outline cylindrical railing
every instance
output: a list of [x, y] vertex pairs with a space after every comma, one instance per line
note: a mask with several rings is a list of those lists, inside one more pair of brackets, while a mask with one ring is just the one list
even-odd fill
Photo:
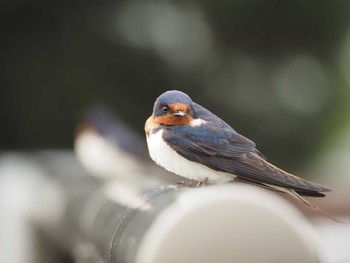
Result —
[[81, 197], [72, 201], [67, 210], [67, 216], [85, 239], [94, 244], [105, 262], [127, 263], [198, 262], [322, 262], [316, 236], [313, 232], [312, 228], [299, 212], [288, 203], [277, 196], [265, 190], [241, 184], [210, 186], [199, 188], [185, 188], [178, 186], [169, 186], [148, 190], [139, 194], [140, 200], [132, 205], [127, 207], [108, 197], [103, 186], [85, 197]]

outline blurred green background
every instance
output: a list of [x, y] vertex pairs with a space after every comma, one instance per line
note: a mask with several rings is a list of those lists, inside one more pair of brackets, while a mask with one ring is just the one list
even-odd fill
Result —
[[[143, 136], [143, 124], [151, 113], [154, 100], [163, 92], [170, 89], [178, 89], [187, 93], [196, 101], [220, 116], [239, 132], [255, 141], [262, 152], [274, 163], [295, 172], [301, 171], [307, 165], [333, 151], [344, 157], [339, 149], [343, 146], [344, 152], [349, 157], [350, 137], [350, 1], [279, 1], [275, 0], [213, 1], [35, 1], [28, 0], [5, 1], [0, 3], [0, 74], [1, 84], [0, 109], [0, 150], [52, 148], [72, 148], [75, 126], [89, 107], [95, 104], [105, 104]], [[337, 169], [340, 176], [348, 176]]]

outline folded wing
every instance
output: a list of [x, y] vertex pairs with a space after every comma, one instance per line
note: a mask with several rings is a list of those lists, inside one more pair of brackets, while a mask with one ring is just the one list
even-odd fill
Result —
[[169, 146], [182, 156], [192, 161], [200, 163], [209, 167], [215, 170], [231, 173], [237, 176], [241, 179], [257, 184], [271, 185], [289, 188], [293, 189], [302, 195], [311, 196], [325, 196], [320, 193], [330, 191], [330, 189], [322, 185], [305, 180], [284, 171], [266, 161], [261, 154], [256, 148], [254, 142], [239, 134], [226, 124], [224, 127], [219, 122], [208, 125], [203, 125], [200, 127], [191, 127], [187, 125], [179, 126], [175, 128], [171, 127], [166, 128], [163, 134], [163, 138]]

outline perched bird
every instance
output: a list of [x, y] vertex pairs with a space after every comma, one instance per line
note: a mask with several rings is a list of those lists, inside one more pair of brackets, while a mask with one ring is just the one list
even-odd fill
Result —
[[286, 172], [266, 161], [263, 155], [257, 150], [254, 142], [239, 134], [229, 125], [221, 119], [200, 105], [192, 101], [188, 95], [175, 89], [164, 93], [158, 97], [154, 105], [153, 114], [146, 120], [145, 129], [150, 157], [160, 166], [171, 172], [189, 179], [196, 180], [201, 183], [207, 181], [215, 183], [225, 183], [233, 180], [246, 182], [272, 190], [289, 194], [314, 209], [321, 212], [336, 221], [340, 221], [302, 197], [302, 196], [323, 197], [325, 192], [331, 191], [328, 187], [308, 181]]
[[171, 183], [176, 182], [176, 178], [169, 173], [151, 163], [148, 154], [146, 143], [140, 135], [134, 132], [134, 130], [125, 123], [119, 116], [114, 114], [109, 108], [103, 105], [94, 105], [88, 109], [79, 123], [76, 128], [74, 142], [74, 148], [76, 156], [85, 169], [93, 176], [105, 182], [118, 181], [119, 185], [123, 182], [141, 186], [143, 189], [147, 186], [152, 186], [167, 183]]
[[[144, 169], [141, 162], [147, 155], [146, 145], [121, 119], [114, 116], [108, 108], [101, 106], [94, 106], [88, 110], [84, 118], [77, 127], [75, 134], [74, 147], [76, 155], [86, 169], [93, 175], [101, 179], [108, 180], [118, 177], [119, 178], [125, 177], [127, 179], [131, 178], [130, 174], [138, 173]], [[145, 149], [141, 146], [145, 145]]]

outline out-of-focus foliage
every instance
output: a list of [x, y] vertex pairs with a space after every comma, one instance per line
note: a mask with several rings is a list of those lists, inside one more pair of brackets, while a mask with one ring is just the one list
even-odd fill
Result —
[[66, 147], [72, 145], [74, 126], [84, 110], [90, 105], [100, 103], [107, 104], [142, 135], [144, 122], [151, 113], [153, 102], [160, 93], [169, 89], [178, 89], [187, 93], [196, 101], [222, 117], [238, 131], [256, 142], [260, 150], [272, 160], [286, 168], [294, 166], [296, 170], [325, 145], [341, 130], [349, 126], [350, 98], [350, 1], [253, 1], [98, 1], [42, 2], [24, 1], [3, 1], [0, 5], [0, 71], [2, 92], [0, 98], [0, 141], [1, 149], [52, 147]]

